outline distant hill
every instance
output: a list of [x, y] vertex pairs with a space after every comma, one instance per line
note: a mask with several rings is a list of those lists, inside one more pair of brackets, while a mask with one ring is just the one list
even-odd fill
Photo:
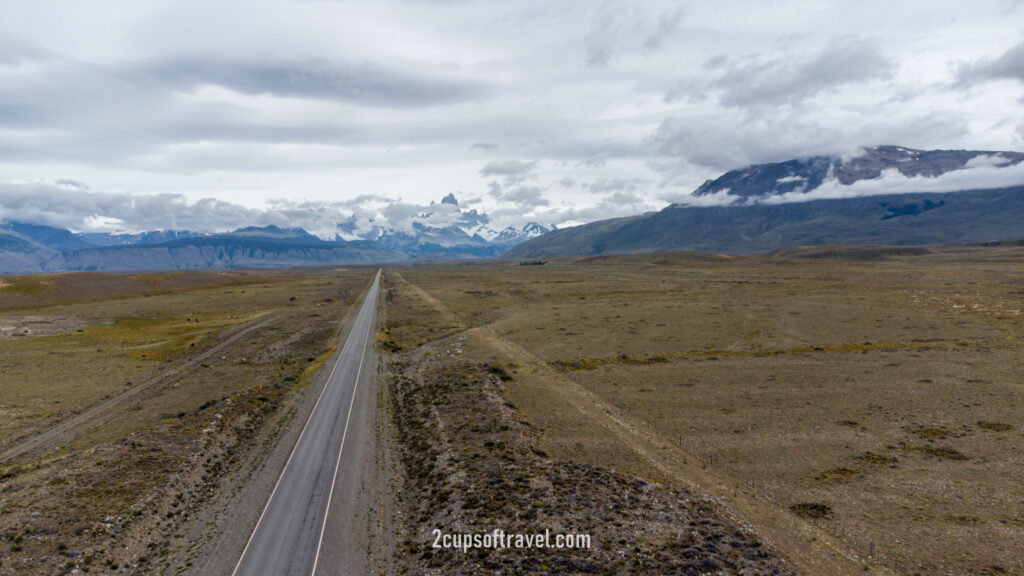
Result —
[[934, 178], [984, 162], [995, 171], [1024, 162], [1024, 154], [1009, 152], [959, 151], [922, 151], [892, 146], [867, 149], [862, 156], [850, 159], [822, 156], [754, 166], [730, 172], [697, 188], [694, 195], [724, 198], [724, 206], [672, 205], [658, 212], [598, 222], [551, 232], [513, 247], [503, 255], [508, 258], [544, 258], [565, 255], [616, 254], [676, 250], [691, 250], [733, 253], [762, 253], [794, 246], [834, 243], [905, 245], [991, 241], [1024, 238], [1024, 180], [1018, 186], [943, 192], [916, 192], [815, 200], [812, 194], [824, 185], [871, 184], [887, 177], [907, 177], [906, 182], [926, 186]]
[[1011, 188], [944, 193], [891, 195], [768, 205], [764, 204], [717, 207], [670, 206], [659, 212], [599, 222], [555, 231], [512, 248], [503, 255], [508, 258], [545, 258], [563, 255], [617, 254], [677, 250], [691, 250], [731, 253], [761, 253], [794, 246], [834, 243], [861, 244], [910, 245], [1001, 240], [1024, 238], [1024, 186]]
[[29, 273], [42, 271], [42, 264], [54, 256], [58, 252], [11, 231], [0, 229], [0, 274]]
[[324, 241], [299, 229], [261, 228], [246, 228], [229, 234], [209, 235], [171, 232], [169, 241], [159, 242], [160, 233], [133, 234], [134, 244], [89, 245], [78, 235], [60, 229], [16, 223], [0, 229], [0, 274], [70, 271], [110, 271], [257, 268], [314, 265], [336, 265], [377, 262], [383, 263], [408, 259], [409, 255], [366, 241]]
[[255, 235], [217, 235], [204, 237], [181, 239], [159, 244], [146, 244], [83, 249], [64, 252], [46, 262], [43, 269], [53, 271], [171, 270], [190, 269], [257, 268], [310, 265], [333, 265], [378, 262], [391, 262], [406, 259], [406, 254], [382, 249], [370, 242], [325, 242], [314, 237], [278, 238]]
[[217, 234], [184, 230], [155, 230], [130, 233], [76, 233], [66, 229], [28, 222], [0, 220], [0, 275], [54, 271], [100, 270], [111, 271], [297, 266], [344, 264], [424, 259], [494, 258], [516, 244], [547, 232], [554, 227], [533, 222], [497, 230], [491, 228], [489, 216], [475, 209], [462, 209], [453, 193], [401, 226], [384, 228], [354, 219], [336, 223], [334, 239], [323, 239], [303, 229], [274, 226], [246, 226], [230, 232]]
[[283, 228], [273, 225], [262, 227], [251, 226], [238, 229], [227, 235], [235, 237], [262, 238], [316, 243], [323, 242], [319, 238], [300, 228]]
[[75, 235], [87, 242], [90, 247], [119, 246], [142, 244], [157, 244], [179, 239], [207, 236], [207, 234], [189, 231], [158, 230], [132, 234], [86, 233], [82, 233]]
[[5, 226], [6, 230], [28, 240], [51, 249], [60, 251], [64, 250], [84, 248], [91, 246], [89, 243], [66, 229], [20, 222], [13, 222]]

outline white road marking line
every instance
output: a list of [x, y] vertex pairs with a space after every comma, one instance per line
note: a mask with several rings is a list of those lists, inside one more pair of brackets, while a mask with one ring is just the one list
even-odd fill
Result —
[[[324, 535], [336, 481], [351, 415], [359, 383], [359, 379], [364, 359], [370, 333], [371, 326], [368, 325], [363, 347], [361, 354], [347, 416], [335, 468], [323, 521], [312, 570], [310, 574], [315, 576]], [[376, 285], [377, 279], [374, 280]], [[370, 315], [372, 318], [372, 311]]]
[[338, 354], [338, 359], [332, 369], [312, 411], [306, 421], [284, 467], [279, 476], [256, 525], [253, 530], [241, 555], [231, 575], [235, 576], [251, 544], [252, 540], [260, 526], [268, 508], [276, 493], [282, 479], [302, 439], [309, 424], [319, 405], [321, 400], [329, 386], [331, 379], [340, 363], [341, 355], [344, 350], [344, 345], [342, 349]]

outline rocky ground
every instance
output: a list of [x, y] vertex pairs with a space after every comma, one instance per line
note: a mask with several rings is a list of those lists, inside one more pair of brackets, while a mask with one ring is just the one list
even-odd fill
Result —
[[[513, 377], [504, 367], [471, 361], [428, 344], [414, 351], [392, 356], [389, 373], [394, 424], [404, 481], [401, 503], [406, 539], [399, 547], [400, 564], [407, 574], [523, 574], [544, 572], [566, 574], [793, 574], [786, 564], [760, 541], [752, 530], [728, 520], [714, 502], [682, 487], [655, 484], [595, 466], [554, 461], [540, 448], [540, 431], [521, 418], [514, 404], [503, 396], [503, 382]], [[483, 549], [464, 551], [434, 548], [435, 528], [450, 534], [490, 532], [499, 528], [507, 534], [540, 532], [590, 534], [590, 549]]]

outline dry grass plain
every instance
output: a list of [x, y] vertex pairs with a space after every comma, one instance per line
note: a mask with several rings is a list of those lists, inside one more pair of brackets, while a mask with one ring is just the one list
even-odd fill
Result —
[[[176, 530], [216, 490], [222, 478], [261, 448], [252, 441], [287, 422], [287, 412], [333, 349], [344, 318], [372, 279], [373, 269], [203, 272], [166, 274], [78, 274], [6, 277], [0, 291], [0, 454], [42, 436], [46, 441], [0, 461], [0, 574], [121, 573], [163, 573], [175, 551], [189, 545]], [[72, 422], [98, 408], [103, 409], [57, 436], [45, 436], [55, 425]]]
[[541, 429], [545, 449], [558, 459], [600, 465], [657, 481], [695, 484], [718, 499], [808, 573], [842, 573], [853, 568], [876, 573], [923, 574], [1024, 574], [1024, 383], [1024, 248], [1000, 246], [896, 251], [845, 248], [796, 250], [764, 257], [669, 254], [560, 260], [541, 265], [479, 264], [398, 268], [389, 281], [399, 294], [416, 295], [427, 304], [417, 326], [393, 326], [391, 337], [408, 347], [456, 333], [467, 336], [457, 353], [504, 367], [512, 376], [505, 392], [527, 419]]
[[[388, 354], [386, 386], [396, 468], [395, 547], [399, 553], [392, 574], [520, 574], [681, 575], [733, 574], [791, 576], [793, 568], [745, 524], [725, 515], [719, 503], [685, 486], [652, 482], [587, 462], [569, 462], [549, 455], [542, 444], [541, 433], [509, 399], [509, 386], [523, 387], [523, 369], [513, 377], [503, 365], [480, 357], [495, 350], [477, 331], [461, 323], [451, 311], [394, 272], [386, 277], [386, 320], [378, 339]], [[592, 546], [582, 549], [475, 549], [466, 553], [432, 548], [433, 530], [485, 534], [497, 528], [512, 533], [588, 534]], [[587, 431], [585, 426], [572, 425], [573, 435]]]

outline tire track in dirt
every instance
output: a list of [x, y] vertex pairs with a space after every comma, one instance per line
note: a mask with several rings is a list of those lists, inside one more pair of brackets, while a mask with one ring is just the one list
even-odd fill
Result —
[[9, 462], [26, 454], [47, 447], [53, 448], [69, 441], [81, 433], [104, 422], [118, 410], [126, 408], [141, 399], [144, 394], [156, 385], [168, 379], [182, 374], [251, 333], [281, 320], [284, 316], [284, 312], [276, 312], [262, 317], [236, 331], [203, 352], [182, 363], [167, 369], [121, 393], [111, 397], [38, 433], [17, 441], [0, 454], [0, 462]]
[[[895, 576], [895, 572], [886, 567], [867, 562], [845, 543], [776, 504], [715, 472], [699, 458], [686, 452], [643, 422], [628, 415], [565, 375], [556, 371], [540, 358], [496, 331], [489, 324], [467, 329], [465, 335], [482, 342], [495, 351], [517, 363], [521, 369], [544, 380], [545, 387], [533, 391], [548, 395], [548, 400], [572, 409], [577, 415], [601, 428], [609, 435], [628, 446], [657, 470], [668, 478], [707, 493], [723, 505], [728, 515], [735, 521], [752, 525], [765, 541], [791, 561], [803, 574], [868, 574], [878, 576]], [[461, 320], [458, 314], [424, 289], [408, 281], [396, 272], [392, 272], [402, 286], [421, 298], [442, 314]]]

